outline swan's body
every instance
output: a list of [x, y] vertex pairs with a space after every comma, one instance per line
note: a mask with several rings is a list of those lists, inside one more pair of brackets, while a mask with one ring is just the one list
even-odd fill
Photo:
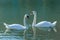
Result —
[[[37, 27], [53, 27], [53, 23], [52, 23], [48, 21], [42, 21], [38, 23], [34, 26]], [[56, 20], [54, 23], [55, 25]]]
[[18, 24], [11, 24], [9, 25], [5, 23], [3, 24], [5, 25], [7, 29], [12, 29], [21, 30], [25, 30], [27, 28], [25, 26]]
[[37, 12], [33, 11], [34, 18], [32, 26], [39, 28], [46, 28], [44, 27], [49, 28], [51, 28], [47, 30], [51, 30], [52, 27], [55, 32], [57, 32], [57, 30], [55, 28], [57, 21], [55, 21], [52, 23], [48, 21], [42, 21], [36, 24], [36, 13]]

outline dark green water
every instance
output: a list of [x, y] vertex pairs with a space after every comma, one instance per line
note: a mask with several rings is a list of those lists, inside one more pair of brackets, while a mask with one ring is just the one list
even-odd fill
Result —
[[[23, 32], [20, 32], [15, 30], [11, 31], [13, 30], [10, 31], [6, 34], [4, 34], [4, 32], [6, 29], [4, 25], [3, 26], [3, 22], [6, 22], [8, 24], [18, 23], [23, 25], [23, 18], [24, 14], [29, 13], [27, 14], [32, 13], [30, 12], [34, 10], [37, 11], [37, 22], [44, 21], [42, 20], [51, 21], [52, 22], [57, 21], [57, 25], [56, 26], [57, 32], [56, 33], [53, 31], [50, 32], [44, 31], [37, 29], [37, 33], [36, 40], [60, 40], [60, 1], [58, 0], [0, 0], [0, 40], [33, 40], [32, 37], [33, 39], [32, 33], [33, 35], [32, 30], [33, 29], [29, 29], [27, 32], [27, 36], [26, 37], [28, 38], [24, 39], [23, 36], [24, 38]], [[33, 17], [32, 15], [29, 21], [30, 25], [32, 23]]]

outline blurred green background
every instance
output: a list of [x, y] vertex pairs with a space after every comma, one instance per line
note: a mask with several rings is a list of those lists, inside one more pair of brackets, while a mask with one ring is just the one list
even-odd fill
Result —
[[36, 21], [45, 20], [53, 21], [56, 20], [60, 20], [60, 1], [58, 0], [0, 0], [0, 21], [2, 22], [15, 23], [21, 23], [22, 21], [22, 19], [25, 13], [29, 13], [33, 10], [37, 11], [38, 15], [37, 13], [38, 16], [37, 18], [38, 20]]
[[[60, 0], [0, 0], [0, 23], [4, 22], [12, 24], [10, 23], [18, 23], [23, 24], [23, 18], [24, 14], [29, 13], [27, 14], [32, 13], [30, 12], [34, 10], [37, 11], [37, 22], [45, 20], [50, 21], [52, 22], [57, 21], [57, 23], [56, 27], [58, 32], [56, 33], [56, 37], [54, 38], [59, 39], [60, 39], [59, 36], [60, 38]], [[32, 20], [32, 18], [30, 19]], [[32, 22], [33, 21], [31, 21], [31, 22]], [[3, 27], [2, 26], [2, 28], [3, 28]], [[53, 35], [53, 34], [52, 33], [52, 35]]]

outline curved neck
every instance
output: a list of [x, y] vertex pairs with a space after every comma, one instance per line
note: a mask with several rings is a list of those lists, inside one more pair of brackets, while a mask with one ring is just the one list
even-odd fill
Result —
[[23, 22], [25, 27], [29, 26], [28, 25], [27, 20], [24, 16], [24, 18]]
[[36, 14], [37, 13], [33, 12], [34, 16], [32, 25], [33, 27], [36, 23]]

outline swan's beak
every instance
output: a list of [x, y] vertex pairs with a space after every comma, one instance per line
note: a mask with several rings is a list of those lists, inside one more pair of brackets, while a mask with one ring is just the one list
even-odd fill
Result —
[[33, 15], [33, 12], [31, 12], [30, 15]]

